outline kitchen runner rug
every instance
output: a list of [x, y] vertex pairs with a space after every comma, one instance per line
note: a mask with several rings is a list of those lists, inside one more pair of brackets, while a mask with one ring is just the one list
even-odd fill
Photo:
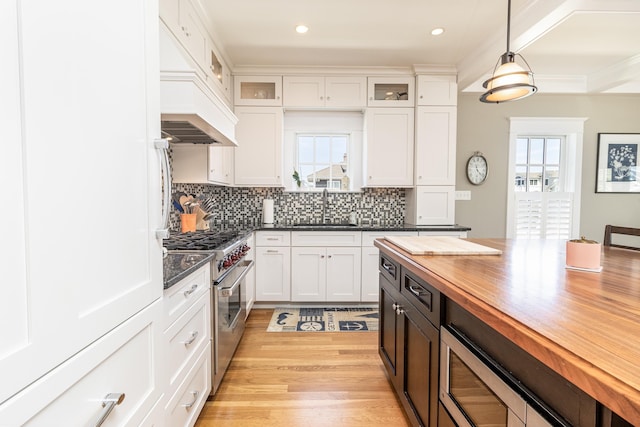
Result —
[[279, 307], [274, 309], [273, 315], [266, 332], [342, 332], [365, 331], [378, 331], [379, 312], [377, 308], [354, 307], [321, 308], [311, 307]]

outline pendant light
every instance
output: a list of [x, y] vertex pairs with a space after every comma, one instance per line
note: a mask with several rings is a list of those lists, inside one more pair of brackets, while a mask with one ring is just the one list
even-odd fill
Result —
[[[488, 90], [480, 97], [480, 102], [491, 103], [497, 103], [520, 99], [533, 94], [537, 91], [534, 80], [533, 74], [526, 60], [520, 55], [510, 51], [510, 28], [511, 0], [508, 0], [507, 39], [507, 47], [506, 51], [499, 59], [494, 70], [492, 77], [487, 80], [483, 83], [483, 87]], [[516, 57], [520, 57], [526, 66], [526, 70], [520, 65], [515, 62]]]

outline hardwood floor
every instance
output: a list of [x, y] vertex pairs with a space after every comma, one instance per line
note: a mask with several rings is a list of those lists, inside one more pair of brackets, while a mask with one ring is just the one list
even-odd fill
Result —
[[266, 333], [272, 310], [253, 309], [249, 318], [246, 331], [214, 400], [207, 402], [196, 423], [196, 427], [230, 426], [293, 427], [339, 426], [359, 427], [391, 426], [400, 427], [409, 425], [383, 369], [382, 363], [377, 352], [377, 332], [331, 333]]

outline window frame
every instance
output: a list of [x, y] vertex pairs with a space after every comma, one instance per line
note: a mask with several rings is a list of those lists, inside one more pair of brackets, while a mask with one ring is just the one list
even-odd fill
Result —
[[[566, 117], [510, 117], [508, 176], [506, 238], [517, 238], [516, 221], [517, 204], [515, 187], [516, 169], [516, 145], [519, 137], [563, 137], [564, 146], [561, 150], [560, 174], [563, 181], [563, 192], [572, 194], [572, 205], [571, 226], [569, 232], [571, 238], [575, 238], [580, 235], [580, 218], [582, 167], [583, 143], [584, 123], [588, 118]], [[544, 192], [533, 192], [544, 194]], [[555, 192], [545, 192], [551, 194]]]

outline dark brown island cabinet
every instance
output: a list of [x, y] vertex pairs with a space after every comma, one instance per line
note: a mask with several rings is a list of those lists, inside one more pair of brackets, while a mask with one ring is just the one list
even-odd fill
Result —
[[440, 293], [426, 283], [406, 273], [402, 275], [399, 265], [382, 255], [380, 259], [380, 313], [379, 352], [391, 382], [412, 425], [417, 426], [436, 426], [438, 417], [438, 381], [439, 333], [441, 310], [441, 302]]
[[498, 365], [504, 368], [532, 396], [557, 418], [558, 423], [549, 418], [541, 425], [593, 427], [631, 427], [628, 423], [494, 330], [456, 304], [427, 282], [422, 274], [414, 268], [405, 266], [402, 257], [386, 252], [381, 248], [379, 259], [380, 308], [379, 353], [389, 378], [412, 426], [440, 427], [460, 427], [445, 408], [439, 397], [441, 328], [458, 330], [476, 344]]

